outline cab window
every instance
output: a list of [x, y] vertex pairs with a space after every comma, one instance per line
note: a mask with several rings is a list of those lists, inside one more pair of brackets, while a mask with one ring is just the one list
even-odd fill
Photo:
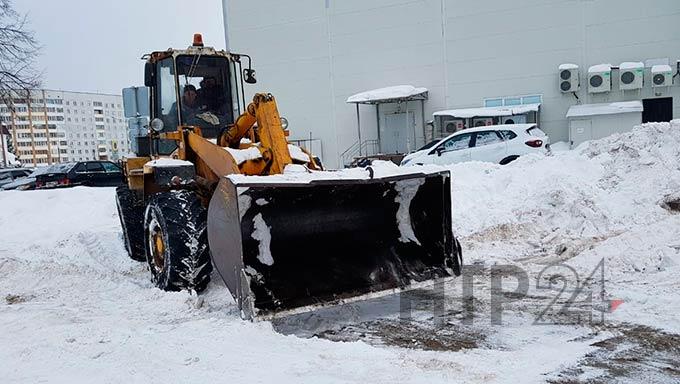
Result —
[[176, 69], [180, 86], [181, 120], [183, 124], [202, 127], [204, 137], [206, 133], [211, 137], [215, 136], [223, 126], [233, 121], [231, 100], [229, 96], [231, 92], [229, 61], [224, 57], [217, 57], [182, 55], [176, 58]]
[[157, 66], [157, 71], [158, 85], [156, 90], [157, 94], [157, 111], [167, 128], [171, 131], [176, 130], [178, 116], [178, 112], [175, 106], [176, 98], [176, 86], [174, 74], [175, 73], [173, 59], [170, 57], [160, 61]]

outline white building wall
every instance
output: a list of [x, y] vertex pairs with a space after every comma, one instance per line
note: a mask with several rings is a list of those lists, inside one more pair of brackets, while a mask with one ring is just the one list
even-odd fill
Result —
[[[615, 133], [619, 133], [627, 131], [633, 126], [641, 123], [641, 112], [632, 112], [626, 113], [603, 115], [586, 116], [571, 118], [569, 119], [570, 133], [570, 139], [574, 149], [585, 141], [603, 138], [611, 135]], [[583, 132], [578, 132], [579, 127]]]
[[[680, 2], [676, 0], [656, 0], [645, 4], [631, 0], [375, 0], [304, 0], [291, 3], [272, 0], [225, 0], [232, 51], [252, 54], [259, 84], [249, 87], [250, 95], [255, 91], [269, 91], [276, 95], [282, 114], [290, 119], [292, 138], [319, 138], [324, 141], [323, 158], [328, 166], [339, 166], [339, 153], [357, 141], [355, 108], [344, 102], [349, 95], [374, 88], [403, 84], [426, 87], [431, 91], [425, 107], [425, 120], [431, 119], [432, 112], [443, 109], [482, 106], [485, 98], [533, 94], [542, 94], [541, 124], [553, 142], [568, 139], [567, 109], [578, 101], [570, 94], [560, 94], [556, 69], [561, 63], [572, 62], [580, 65], [582, 89], [578, 94], [581, 102], [590, 103], [674, 96], [674, 116], [680, 116], [680, 85], [660, 91], [658, 95], [651, 89], [649, 79], [642, 91], [620, 92], [615, 80], [611, 94], [590, 96], [586, 91], [586, 72], [589, 65], [666, 58], [674, 69], [680, 53]], [[375, 107], [362, 106], [362, 139], [376, 136]], [[386, 114], [398, 106], [382, 108]]]

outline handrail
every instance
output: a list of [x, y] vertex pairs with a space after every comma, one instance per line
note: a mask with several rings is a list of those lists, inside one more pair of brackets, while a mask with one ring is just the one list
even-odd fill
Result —
[[378, 150], [378, 139], [372, 139], [368, 140], [354, 142], [351, 146], [344, 151], [340, 155], [342, 162], [343, 166], [347, 166], [351, 164], [360, 152], [362, 156], [369, 156], [377, 154]]

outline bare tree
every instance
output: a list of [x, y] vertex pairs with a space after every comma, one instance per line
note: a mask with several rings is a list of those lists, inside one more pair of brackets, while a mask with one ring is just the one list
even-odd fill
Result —
[[19, 14], [12, 6], [12, 0], [0, 0], [0, 101], [11, 107], [10, 97], [14, 94], [28, 94], [29, 90], [39, 87], [42, 74], [35, 67], [35, 61], [39, 51], [39, 46], [33, 32], [28, 29], [27, 16]]

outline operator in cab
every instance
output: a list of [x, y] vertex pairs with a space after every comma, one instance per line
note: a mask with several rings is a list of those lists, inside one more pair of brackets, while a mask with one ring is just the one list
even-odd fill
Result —
[[222, 109], [224, 102], [224, 96], [221, 88], [214, 77], [209, 76], [204, 78], [200, 83], [201, 88], [197, 90], [198, 100], [198, 105], [200, 105], [203, 110], [211, 112], [217, 115], [221, 115], [223, 113]]
[[[182, 119], [185, 124], [190, 121], [196, 117], [196, 115], [200, 113], [200, 107], [198, 103], [198, 94], [195, 86], [191, 84], [186, 84], [184, 88], [182, 96], [181, 105]], [[177, 104], [173, 103], [170, 111], [169, 116], [177, 116]]]

